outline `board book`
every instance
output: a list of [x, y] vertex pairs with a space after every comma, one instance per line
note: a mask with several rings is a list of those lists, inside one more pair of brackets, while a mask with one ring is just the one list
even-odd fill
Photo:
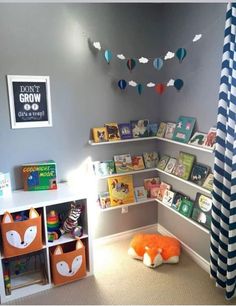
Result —
[[114, 161], [117, 174], [118, 173], [120, 173], [129, 172], [133, 170], [132, 163], [131, 155], [128, 153], [129, 154], [115, 155], [114, 157]]
[[205, 227], [209, 229], [210, 229], [211, 225], [211, 215], [212, 203], [212, 199], [200, 193], [197, 193], [195, 202], [192, 215], [192, 219], [201, 224]]
[[109, 142], [110, 141], [114, 141], [119, 140], [121, 139], [119, 131], [118, 124], [114, 122], [110, 123], [106, 123], [105, 125], [107, 132]]
[[137, 202], [141, 201], [145, 201], [147, 198], [147, 190], [143, 187], [145, 186], [141, 186], [139, 187], [135, 187], [134, 190], [135, 194], [135, 198]]
[[132, 132], [130, 123], [122, 123], [118, 124], [119, 131], [121, 139], [131, 139], [132, 137]]
[[207, 134], [206, 133], [196, 132], [195, 132], [193, 136], [191, 138], [189, 142], [190, 145], [198, 146], [202, 147], [204, 145], [206, 138]]
[[141, 170], [145, 169], [144, 161], [143, 160], [143, 156], [141, 155], [133, 155], [132, 157], [131, 155], [132, 163], [132, 169], [136, 171], [137, 170]]
[[178, 119], [177, 123], [173, 136], [173, 140], [185, 143], [188, 143], [190, 139], [196, 122], [196, 118], [181, 116]]
[[165, 167], [164, 171], [168, 173], [172, 173], [173, 170], [175, 166], [177, 161], [176, 158], [171, 157], [167, 163], [166, 167]]
[[165, 133], [164, 138], [171, 139], [172, 139], [174, 132], [174, 131], [176, 127], [176, 123], [171, 122], [167, 122], [166, 129]]
[[192, 170], [193, 164], [195, 160], [195, 155], [183, 152], [179, 152], [179, 157], [175, 168], [173, 172], [173, 174], [185, 180], [188, 180]]
[[154, 178], [150, 178], [144, 179], [144, 187], [147, 191], [148, 198], [149, 196], [150, 198], [150, 192], [151, 188], [155, 186], [155, 187], [159, 187], [160, 185], [160, 178], [158, 177], [152, 177]]
[[144, 152], [143, 155], [145, 166], [145, 167], [149, 169], [152, 168], [156, 168], [159, 160], [159, 157], [157, 152]]
[[163, 155], [160, 159], [157, 165], [157, 168], [164, 171], [168, 162], [170, 158], [168, 155]]
[[162, 137], [160, 138], [164, 137], [167, 125], [167, 123], [163, 122], [161, 122], [157, 132], [157, 136], [156, 134], [157, 137]]
[[205, 181], [204, 182], [202, 187], [210, 191], [214, 190], [213, 189], [213, 183], [214, 175], [211, 173], [209, 173]]
[[164, 193], [163, 199], [162, 200], [163, 204], [170, 206], [172, 205], [175, 194], [175, 192], [170, 190], [166, 189]]
[[171, 185], [168, 184], [164, 182], [161, 182], [160, 186], [157, 196], [158, 201], [159, 199], [161, 202], [164, 196], [164, 194], [166, 190], [170, 190], [171, 189]]
[[209, 166], [198, 163], [195, 163], [193, 166], [191, 173], [190, 180], [191, 181], [196, 184], [202, 186], [209, 172], [210, 168]]
[[190, 218], [192, 214], [194, 203], [189, 199], [183, 198], [180, 203], [178, 211], [183, 215], [186, 217]]
[[108, 141], [108, 136], [106, 127], [95, 127], [97, 128], [93, 128], [92, 131], [93, 135], [93, 139], [95, 143], [104, 142]]
[[204, 146], [210, 148], [214, 149], [215, 148], [216, 140], [216, 136], [217, 128], [215, 127], [211, 127], [206, 137], [204, 144]]
[[111, 205], [110, 200], [110, 196], [109, 192], [103, 192], [99, 193], [99, 200], [100, 206], [102, 209], [109, 208]]
[[113, 160], [109, 160], [105, 161], [97, 161], [93, 162], [93, 168], [95, 175], [99, 177], [111, 175], [115, 173], [115, 165]]
[[188, 196], [185, 195], [179, 192], [176, 192], [173, 199], [171, 206], [173, 209], [178, 210], [181, 202], [183, 198], [184, 199], [188, 199]]
[[149, 123], [148, 126], [148, 136], [151, 137], [156, 136], [157, 134], [158, 128], [158, 124], [156, 123]]
[[139, 120], [132, 120], [130, 121], [131, 125], [132, 133], [133, 138], [146, 137], [148, 137], [148, 130], [149, 120], [147, 119], [141, 119]]

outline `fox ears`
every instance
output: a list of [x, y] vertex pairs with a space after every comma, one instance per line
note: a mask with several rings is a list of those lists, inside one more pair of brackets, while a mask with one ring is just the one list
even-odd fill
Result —
[[[7, 212], [6, 211], [3, 217], [2, 222], [3, 223], [13, 223], [14, 221], [14, 220], [11, 213]], [[37, 211], [33, 208], [31, 208], [29, 214], [29, 219], [31, 219], [39, 217], [39, 215]]]
[[[64, 253], [62, 248], [59, 244], [55, 249], [53, 255], [60, 255]], [[76, 243], [76, 250], [77, 250], [83, 247], [83, 244], [79, 238]]]

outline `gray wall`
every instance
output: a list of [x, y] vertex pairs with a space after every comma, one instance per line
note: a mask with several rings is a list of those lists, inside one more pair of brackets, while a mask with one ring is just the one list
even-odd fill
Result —
[[[48, 159], [54, 159], [57, 163], [59, 181], [66, 180], [69, 172], [78, 168], [89, 155], [94, 160], [111, 159], [115, 154], [128, 153], [141, 153], [146, 150], [156, 150], [174, 155], [178, 154], [179, 148], [154, 142], [122, 145], [117, 144], [105, 146], [92, 147], [87, 144], [91, 127], [100, 126], [109, 121], [125, 122], [131, 119], [146, 118], [155, 121], [165, 120], [176, 121], [179, 115], [193, 116], [197, 118], [197, 130], [208, 131], [209, 127], [216, 123], [217, 106], [226, 4], [127, 4], [83, 4], [0, 4], [0, 38], [1, 44], [0, 61], [1, 65], [0, 84], [0, 134], [1, 148], [0, 171], [10, 171], [14, 189], [22, 188], [22, 183], [19, 166], [23, 163]], [[10, 123], [6, 79], [7, 74], [32, 75], [49, 75], [51, 84], [53, 128], [42, 128], [11, 130]], [[119, 210], [101, 213], [98, 217], [97, 228], [97, 237], [108, 235], [157, 222], [157, 204], [133, 206], [126, 215], [122, 215]], [[155, 71], [151, 65], [139, 66], [131, 73], [115, 59], [109, 66], [105, 63], [101, 53], [95, 53], [88, 40], [100, 41], [105, 48], [110, 48], [115, 54], [122, 53], [128, 56], [138, 57], [142, 56], [155, 57], [185, 46], [188, 52], [186, 59], [180, 64], [174, 59], [165, 63], [162, 72]], [[185, 242], [198, 251], [204, 258], [208, 258], [209, 237], [162, 207], [158, 207], [158, 222], [177, 235]], [[178, 92], [173, 88], [168, 89], [161, 97], [152, 90], [146, 89], [140, 97], [131, 86], [123, 93], [114, 85], [121, 78], [143, 82], [150, 81], [167, 81], [171, 78], [182, 78], [185, 82], [183, 90]], [[194, 198], [194, 192], [179, 183], [170, 181], [174, 189], [183, 189]], [[201, 32], [204, 37], [195, 45], [191, 44], [191, 38]], [[212, 157], [199, 154], [198, 161], [213, 163]], [[144, 176], [135, 176], [135, 185], [142, 184]]]

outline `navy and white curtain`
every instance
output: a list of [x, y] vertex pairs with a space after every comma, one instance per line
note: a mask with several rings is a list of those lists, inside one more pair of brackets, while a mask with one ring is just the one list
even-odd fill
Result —
[[236, 3], [229, 3], [227, 7], [222, 65], [217, 122], [217, 132], [215, 156], [214, 170], [213, 199], [211, 234], [210, 261], [211, 275], [216, 281], [216, 285], [225, 289], [226, 298], [229, 299], [236, 295], [235, 286], [236, 288]]

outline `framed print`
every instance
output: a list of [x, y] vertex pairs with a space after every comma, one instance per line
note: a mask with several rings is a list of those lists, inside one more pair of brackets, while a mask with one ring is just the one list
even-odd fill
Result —
[[10, 110], [11, 122], [11, 126], [13, 129], [22, 128], [49, 127], [53, 126], [52, 125], [51, 102], [50, 89], [50, 85], [49, 76], [34, 76], [12, 75], [8, 75], [7, 78]]

